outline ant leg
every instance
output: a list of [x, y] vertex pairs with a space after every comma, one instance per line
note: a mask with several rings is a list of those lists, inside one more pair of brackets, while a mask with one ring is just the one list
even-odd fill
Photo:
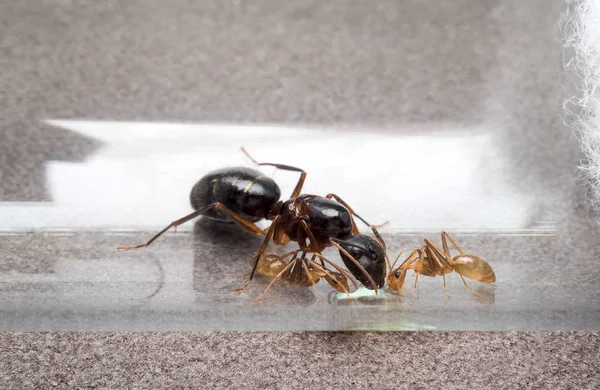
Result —
[[148, 246], [159, 237], [171, 228], [175, 228], [201, 215], [210, 209], [215, 208], [222, 211], [228, 215], [243, 228], [248, 231], [259, 235], [263, 235], [266, 233], [253, 223], [247, 220], [230, 210], [221, 203], [212, 203], [201, 208], [188, 215], [170, 223], [169, 225], [158, 233], [147, 242], [136, 246], [120, 246], [116, 249], [122, 251], [136, 249]]
[[201, 215], [205, 210], [201, 209], [194, 212], [171, 223], [165, 228], [158, 233], [147, 242], [136, 246], [118, 246], [116, 250], [122, 251], [136, 249], [148, 246], [159, 237], [171, 228], [176, 227], [184, 223]]
[[441, 275], [443, 276], [444, 288], [445, 296], [446, 294], [447, 298], [450, 298], [450, 296], [447, 289], [445, 274]]
[[[318, 264], [311, 260], [311, 265], [319, 271], [322, 272], [332, 280], [336, 280], [335, 279], [331, 273], [326, 269], [318, 265]], [[351, 298], [349, 291], [342, 285], [340, 284], [344, 293], [348, 294], [348, 298]], [[346, 278], [346, 275], [345, 274], [341, 274], [344, 275]]]
[[[384, 223], [377, 225], [372, 225], [367, 222], [361, 217], [357, 214], [354, 211], [344, 200], [337, 195], [332, 193], [326, 195], [327, 200], [328, 199], [334, 199], [348, 209], [349, 212], [360, 220], [366, 225], [371, 228], [380, 228], [390, 223], [388, 222], [390, 221], [385, 221]], [[358, 235], [358, 232], [354, 233]]]
[[234, 290], [239, 293], [240, 293], [246, 289], [252, 281], [258, 265], [259, 260], [264, 253], [273, 234], [281, 217], [277, 216], [273, 221], [268, 230], [265, 238], [253, 263], [253, 267], [248, 280], [241, 288]]
[[278, 280], [294, 265], [294, 261], [292, 261], [274, 278], [263, 292], [257, 297], [252, 300], [257, 301], [261, 299], [267, 292], [272, 286]]
[[229, 276], [224, 276], [224, 279], [242, 279], [248, 277], [250, 274], [250, 272], [246, 272], [248, 273], [242, 275], [236, 276], [237, 275]]
[[447, 244], [446, 239], [447, 238], [458, 252], [461, 254], [465, 254], [464, 253], [461, 249], [456, 243], [450, 236], [447, 232], [443, 231], [442, 231], [441, 235], [442, 237], [442, 241], [444, 248], [448, 255], [450, 255]]
[[416, 275], [413, 289], [409, 295], [410, 295], [414, 294], [417, 289], [417, 287], [419, 276], [422, 272], [423, 264], [425, 260], [424, 252], [420, 249], [415, 250], [419, 253], [419, 259], [415, 262], [419, 264], [411, 268], [412, 264], [408, 264], [407, 268], [412, 269], [414, 270]]
[[[417, 253], [418, 255], [418, 249], [417, 249], [412, 252], [409, 255], [405, 261], [401, 263], [399, 267], [397, 268], [398, 270], [402, 268], [407, 262], [412, 261], [413, 261], [416, 255]], [[399, 254], [397, 256], [393, 264], [392, 264], [390, 272], [394, 270], [394, 268], [393, 268], [403, 252], [405, 251], [403, 250], [401, 250]], [[411, 268], [407, 266], [406, 268]]]
[[469, 286], [467, 284], [462, 274], [458, 272], [457, 272], [461, 278], [466, 288], [467, 288], [474, 294], [479, 296], [480, 294], [474, 290]]
[[[358, 261], [343, 248], [338, 244], [331, 239], [330, 238], [330, 243], [340, 250], [358, 267], [369, 280], [375, 291], [378, 295], [378, 289], [376, 284], [370, 275]], [[304, 219], [301, 223], [308, 237], [311, 242], [311, 246], [314, 247], [317, 242], [308, 225]]]
[[[315, 250], [315, 255], [319, 258], [322, 263], [324, 268], [325, 266], [323, 262], [326, 262], [335, 268], [339, 272], [347, 276], [348, 278], [348, 274], [343, 269], [326, 258], [320, 253], [316, 250], [315, 245], [317, 241], [309, 227], [306, 221], [302, 221], [302, 227], [310, 243], [310, 247]], [[353, 284], [356, 289], [357, 287], [356, 283], [351, 276], [350, 279]]]
[[[430, 257], [436, 262], [439, 267], [439, 269], [443, 278], [444, 284], [444, 291], [446, 296], [450, 299], [450, 295], [448, 294], [446, 281], [445, 274], [446, 274], [445, 270], [450, 268], [450, 271], [453, 271], [453, 266], [452, 259], [448, 259], [444, 257], [449, 257], [449, 255], [442, 253], [434, 253], [440, 251], [439, 248], [429, 241], [430, 240], [425, 239], [426, 243], [433, 245], [434, 251], [431, 246], [428, 246], [429, 252]], [[442, 261], [438, 254], [443, 255], [443, 262]], [[442, 264], [444, 262], [448, 263], [449, 267]]]
[[297, 172], [300, 172], [301, 174], [300, 178], [291, 196], [292, 199], [299, 196], [306, 178], [307, 173], [300, 168], [282, 164], [266, 163], [259, 163], [248, 153], [244, 147], [240, 148], [244, 154], [255, 164], [261, 166], [271, 166], [275, 167], [279, 169]]
[[[354, 288], [358, 288], [357, 287], [356, 283], [350, 273], [329, 260], [317, 252], [318, 253], [315, 253], [320, 260], [326, 262], [332, 266], [339, 272], [352, 282]], [[321, 267], [324, 268], [325, 270], [325, 267]]]
[[305, 259], [304, 257], [301, 261], [301, 266], [303, 270], [308, 277], [314, 289], [315, 293], [318, 298], [319, 302], [321, 302], [322, 298], [319, 292], [315, 282], [310, 272], [306, 263]]
[[425, 238], [426, 249], [439, 265], [443, 268], [447, 268], [453, 271], [453, 263], [452, 259], [450, 255], [442, 251], [439, 247], [429, 240]]
[[[394, 262], [390, 264], [389, 260], [386, 252], [386, 260], [388, 263], [388, 267], [390, 274], [394, 269], [394, 267], [397, 262], [404, 251], [404, 249], [402, 249], [397, 256], [394, 261]], [[407, 258], [400, 266], [399, 268], [409, 259]], [[410, 255], [409, 256], [410, 258]]]
[[411, 296], [415, 293], [417, 289], [417, 285], [420, 273], [415, 270], [415, 276], [416, 274], [414, 286], [412, 291], [409, 294], [409, 296]]

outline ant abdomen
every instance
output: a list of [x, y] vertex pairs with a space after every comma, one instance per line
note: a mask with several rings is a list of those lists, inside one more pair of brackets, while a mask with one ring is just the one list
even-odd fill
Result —
[[[210, 204], [220, 203], [233, 212], [252, 222], [256, 222], [267, 217], [273, 206], [279, 200], [281, 193], [279, 188], [273, 179], [254, 169], [243, 167], [234, 167], [215, 170], [202, 177], [194, 186], [190, 194], [190, 203], [194, 210], [198, 210]], [[221, 211], [215, 208], [210, 208], [203, 213], [204, 217], [224, 222], [234, 222], [231, 218]]]
[[474, 255], [463, 254], [453, 258], [454, 263], [453, 266], [454, 270], [466, 277], [481, 282], [491, 283], [496, 281], [496, 277], [494, 271], [486, 261]]
[[281, 273], [287, 266], [288, 264], [284, 257], [285, 256], [279, 256], [272, 254], [268, 254], [260, 258], [259, 263], [257, 267], [257, 273], [267, 276], [271, 277], [275, 277]]

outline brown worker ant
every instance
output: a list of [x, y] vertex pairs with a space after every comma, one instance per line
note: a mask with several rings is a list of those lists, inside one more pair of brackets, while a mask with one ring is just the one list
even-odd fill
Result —
[[[444, 280], [444, 289], [447, 296], [446, 282], [445, 275], [454, 271], [459, 274], [465, 286], [472, 292], [477, 295], [479, 294], [468, 286], [464, 278], [465, 277], [481, 282], [489, 283], [490, 284], [496, 281], [496, 277], [494, 271], [486, 261], [475, 255], [465, 254], [447, 232], [441, 232], [443, 250], [428, 239], [424, 239], [425, 245], [413, 251], [407, 258], [398, 268], [393, 269], [402, 252], [398, 255], [390, 268], [391, 270], [387, 278], [388, 286], [390, 289], [404, 293], [402, 289], [407, 271], [411, 269], [415, 271], [416, 277], [414, 288], [416, 289], [419, 275], [434, 277], [438, 275], [442, 276]], [[452, 257], [447, 242], [447, 238], [459, 254], [456, 256]]]
[[[257, 163], [244, 148], [240, 149], [258, 166], [271, 166], [284, 170], [299, 172], [300, 177], [289, 199], [285, 201], [280, 200], [281, 192], [276, 182], [259, 171], [244, 167], [223, 168], [209, 173], [200, 179], [193, 187], [190, 196], [190, 202], [195, 211], [171, 223], [147, 242], [141, 245], [117, 247], [121, 250], [130, 250], [148, 246], [168, 230], [200, 216], [223, 222], [236, 222], [247, 231], [266, 236], [252, 264], [252, 269], [248, 280], [237, 292], [243, 291], [252, 281], [259, 265], [259, 259], [263, 256], [270, 241], [282, 246], [291, 241], [297, 242], [301, 250], [306, 253], [321, 253], [326, 247], [334, 246], [347, 257], [347, 260], [356, 266], [377, 292], [379, 283], [374, 281], [370, 274], [344, 247], [348, 239], [360, 234], [353, 218], [357, 218], [374, 230], [375, 226], [369, 224], [352, 210], [340, 197], [334, 194], [323, 196], [300, 194], [307, 174], [300, 168], [281, 164], [267, 163]], [[263, 219], [272, 220], [271, 226], [263, 230], [254, 223]], [[351, 247], [356, 247], [357, 243], [352, 243]], [[371, 258], [377, 255], [370, 253]]]
[[[306, 256], [307, 253], [299, 249], [282, 255], [270, 254], [266, 254], [259, 260], [259, 264], [256, 272], [260, 274], [273, 277], [273, 279], [260, 295], [253, 300], [259, 301], [277, 281], [280, 280], [287, 284], [298, 287], [308, 287], [313, 286], [317, 297], [321, 297], [315, 285], [323, 278], [338, 292], [349, 294], [349, 290], [348, 279], [350, 279], [356, 288], [356, 284], [349, 273], [330, 261], [319, 253], [314, 253], [310, 260]], [[335, 268], [336, 271], [329, 270], [322, 262], [326, 262]], [[320, 265], [315, 262], [316, 258], [320, 259], [323, 265]], [[290, 257], [289, 261], [286, 259]]]

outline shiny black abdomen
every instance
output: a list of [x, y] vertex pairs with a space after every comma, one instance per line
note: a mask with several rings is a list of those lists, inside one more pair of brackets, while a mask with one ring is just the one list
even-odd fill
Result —
[[350, 212], [341, 204], [333, 200], [318, 196], [307, 196], [304, 202], [305, 206], [305, 212], [309, 219], [309, 225], [313, 234], [318, 241], [328, 242], [330, 238], [346, 239], [352, 235], [352, 220]]
[[[235, 213], [253, 222], [259, 221], [267, 216], [273, 205], [277, 203], [281, 194], [279, 187], [271, 178], [256, 170], [244, 167], [233, 167], [215, 170], [209, 173], [197, 182], [192, 189], [190, 196], [191, 205], [195, 210], [212, 203], [221, 203]], [[220, 211], [215, 209], [211, 209], [202, 215], [208, 218], [228, 222], [233, 222], [230, 218]]]

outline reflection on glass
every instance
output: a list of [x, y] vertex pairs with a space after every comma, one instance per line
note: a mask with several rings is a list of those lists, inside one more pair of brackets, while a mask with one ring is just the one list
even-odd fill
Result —
[[[536, 197], [515, 188], [510, 181], [510, 166], [496, 145], [493, 134], [478, 128], [462, 131], [446, 129], [442, 132], [421, 132], [417, 136], [408, 128], [391, 133], [367, 130], [352, 132], [281, 127], [198, 125], [77, 121], [49, 121], [54, 124], [102, 140], [105, 146], [83, 163], [52, 162], [48, 164], [48, 181], [53, 201], [49, 203], [5, 203], [0, 209], [0, 229], [134, 229], [150, 231], [190, 212], [189, 193], [194, 183], [209, 171], [227, 166], [252, 165], [239, 150], [243, 145], [260, 161], [277, 162], [301, 167], [309, 173], [303, 192], [318, 194], [337, 193], [370, 221], [391, 221], [385, 231], [416, 231], [440, 228], [470, 230], [535, 229]], [[295, 174], [264, 168], [265, 173], [273, 176], [282, 188], [282, 197], [289, 196], [297, 178]], [[181, 228], [191, 230], [190, 225]]]

